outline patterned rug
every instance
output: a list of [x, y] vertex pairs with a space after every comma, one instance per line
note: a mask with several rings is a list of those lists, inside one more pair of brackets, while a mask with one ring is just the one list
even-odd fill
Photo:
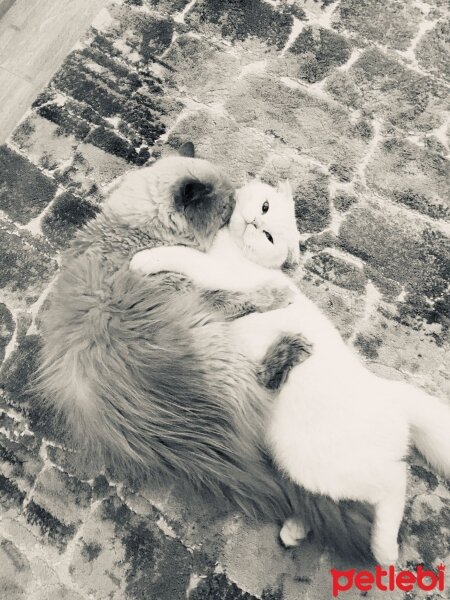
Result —
[[[36, 411], [28, 382], [37, 365], [40, 311], [58, 268], [58, 256], [79, 227], [97, 214], [105, 188], [116, 176], [150, 162], [191, 138], [199, 155], [222, 164], [238, 185], [256, 174], [271, 183], [288, 176], [294, 187], [303, 261], [297, 277], [304, 291], [317, 302], [374, 371], [387, 377], [406, 379], [448, 400], [450, 240], [448, 105], [450, 74], [450, 23], [445, 0], [248, 0], [130, 0], [112, 2], [98, 17], [0, 152], [0, 345], [2, 396], [0, 403], [0, 599], [128, 599], [163, 600], [200, 599], [327, 600], [331, 597], [330, 566], [339, 562], [312, 542], [287, 552], [278, 545], [276, 525], [260, 527], [188, 499], [181, 500], [173, 490], [133, 490], [98, 473], [80, 471], [76, 457], [59, 444]], [[450, 559], [450, 487], [415, 456], [410, 460], [408, 497], [401, 560], [411, 568], [420, 563], [432, 568]], [[357, 590], [346, 593], [349, 600], [361, 596]]]

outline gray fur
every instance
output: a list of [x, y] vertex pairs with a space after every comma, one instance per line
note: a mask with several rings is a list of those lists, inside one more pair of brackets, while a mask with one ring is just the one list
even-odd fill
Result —
[[258, 378], [262, 385], [272, 390], [279, 390], [288, 378], [290, 370], [295, 366], [305, 361], [311, 354], [313, 350], [312, 346], [302, 335], [285, 335], [279, 339], [268, 349], [267, 353], [262, 362], [258, 371]]
[[[252, 364], [230, 343], [226, 320], [257, 305], [256, 299], [205, 294], [184, 278], [171, 274], [143, 277], [129, 271], [128, 261], [137, 250], [160, 244], [185, 244], [207, 250], [219, 228], [228, 220], [234, 205], [233, 189], [223, 174], [213, 164], [190, 158], [161, 159], [155, 166], [133, 173], [114, 189], [102, 213], [81, 231], [63, 258], [63, 266], [52, 293], [50, 307], [43, 318], [44, 341], [41, 371], [38, 384], [45, 405], [59, 424], [72, 437], [71, 443], [90, 460], [106, 464], [119, 477], [175, 479], [197, 490], [211, 492], [254, 518], [279, 522], [297, 513], [317, 532], [320, 541], [329, 542], [348, 555], [367, 555], [370, 520], [356, 503], [338, 504], [325, 497], [314, 497], [278, 473], [262, 446], [264, 423], [273, 395], [257, 383], [258, 365]], [[264, 290], [263, 305], [275, 305], [281, 299]]]

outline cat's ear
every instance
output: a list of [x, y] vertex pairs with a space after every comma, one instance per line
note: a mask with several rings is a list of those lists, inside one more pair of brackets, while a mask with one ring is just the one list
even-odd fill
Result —
[[195, 156], [195, 149], [194, 144], [190, 141], [183, 143], [178, 150], [178, 153], [180, 156], [194, 158]]
[[293, 195], [293, 193], [291, 185], [288, 179], [285, 180], [281, 181], [280, 181], [278, 185], [277, 190], [281, 195], [287, 198], [292, 199]]
[[186, 178], [181, 181], [178, 188], [174, 194], [176, 209], [180, 211], [199, 207], [211, 198], [212, 186], [213, 185], [205, 183], [193, 178]]

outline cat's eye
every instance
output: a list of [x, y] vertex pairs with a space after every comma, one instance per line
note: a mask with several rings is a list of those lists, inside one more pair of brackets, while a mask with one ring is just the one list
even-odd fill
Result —
[[269, 241], [269, 242], [273, 244], [274, 243], [273, 236], [272, 238], [271, 234], [264, 230], [263, 232]]
[[269, 208], [269, 202], [267, 201], [265, 201], [262, 206], [262, 213], [264, 214], [268, 212]]

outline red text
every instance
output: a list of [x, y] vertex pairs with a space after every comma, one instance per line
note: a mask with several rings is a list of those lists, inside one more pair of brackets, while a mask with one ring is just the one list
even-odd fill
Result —
[[366, 570], [358, 571], [355, 569], [341, 571], [336, 569], [331, 569], [330, 571], [332, 578], [332, 593], [335, 598], [342, 592], [347, 591], [355, 587], [361, 591], [369, 591], [375, 588], [382, 591], [393, 591], [397, 589], [405, 592], [410, 591], [416, 586], [423, 591], [430, 591], [436, 589], [440, 591], [444, 591], [445, 579], [445, 565], [439, 565], [436, 573], [432, 571], [424, 570], [422, 566], [418, 566], [416, 572], [412, 571], [400, 571], [396, 572], [394, 566], [390, 566], [385, 569], [377, 565], [374, 572]]

